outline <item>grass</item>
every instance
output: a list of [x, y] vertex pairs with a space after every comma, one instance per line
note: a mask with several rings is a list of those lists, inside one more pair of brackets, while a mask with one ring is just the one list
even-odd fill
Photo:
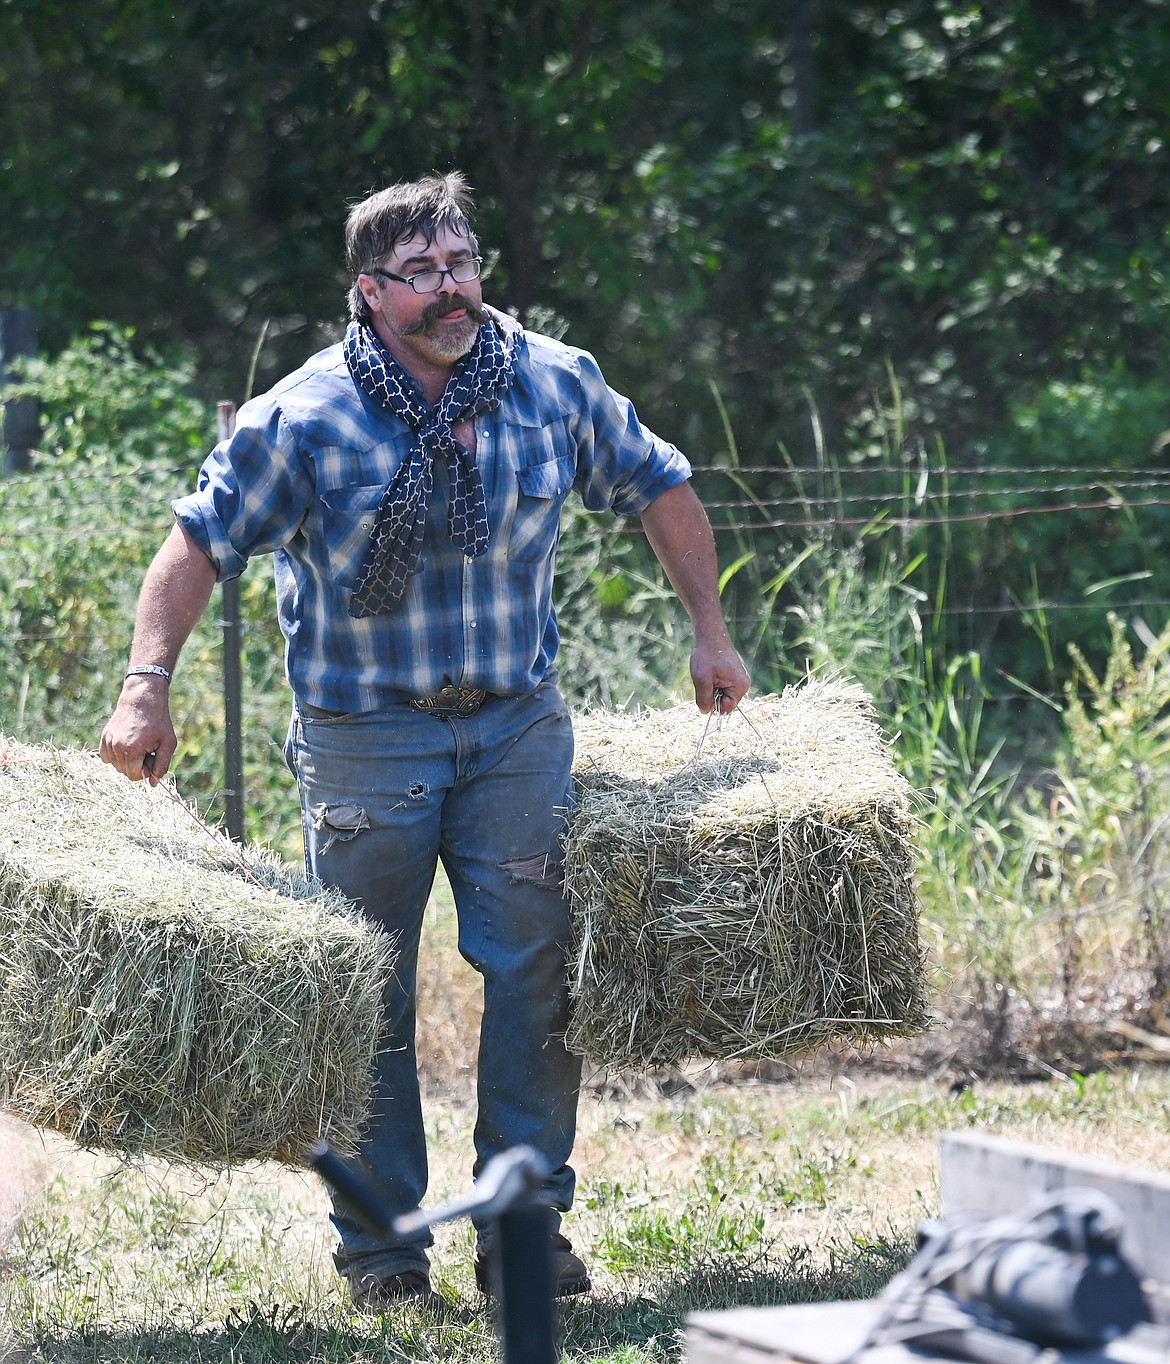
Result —
[[[873, 1296], [906, 1261], [917, 1223], [937, 1212], [935, 1161], [941, 1131], [975, 1127], [1111, 1159], [1165, 1165], [1170, 1158], [1170, 1078], [1160, 1069], [1105, 1071], [1023, 1084], [980, 1083], [953, 1091], [947, 1079], [901, 1078], [888, 1052], [818, 1058], [782, 1081], [726, 1084], [710, 1069], [656, 1085], [643, 1078], [594, 1076], [582, 1099], [578, 1148], [579, 1196], [566, 1228], [591, 1263], [595, 1293], [559, 1310], [560, 1343], [566, 1358], [630, 1364], [681, 1358], [687, 1312], [746, 1304], [776, 1304]], [[439, 1229], [434, 1256], [436, 1279], [457, 1311], [439, 1323], [406, 1306], [372, 1320], [354, 1315], [331, 1268], [326, 1197], [314, 1176], [260, 1164], [214, 1180], [150, 1161], [130, 1168], [0, 1118], [6, 1189], [0, 1190], [0, 1337], [16, 1361], [256, 1361], [486, 1360], [498, 1356], [494, 1317], [473, 1289], [471, 1236], [463, 1223]], [[422, 1012], [433, 1204], [466, 1188], [470, 1163], [475, 985], [455, 953], [449, 903], [439, 896], [428, 917]]]
[[[1170, 874], [1162, 834], [1170, 819], [1170, 628], [1156, 635], [1141, 617], [1114, 623], [1108, 660], [1055, 660], [1042, 610], [1028, 612], [1052, 671], [1048, 697], [991, 670], [954, 623], [964, 561], [945, 529], [912, 528], [926, 463], [893, 431], [887, 458], [908, 479], [902, 513], [845, 539], [833, 530], [802, 543], [736, 534], [737, 559], [723, 571], [724, 599], [761, 691], [776, 691], [809, 668], [855, 678], [872, 693], [899, 769], [918, 794], [919, 885], [940, 1013], [947, 1021], [908, 1079], [896, 1049], [732, 1072], [725, 1064], [643, 1077], [594, 1075], [582, 1099], [578, 1204], [567, 1230], [592, 1264], [596, 1293], [562, 1308], [559, 1330], [567, 1358], [636, 1363], [680, 1358], [688, 1310], [873, 1295], [907, 1259], [917, 1223], [936, 1211], [935, 1160], [940, 1131], [972, 1126], [1102, 1157], [1167, 1166], [1170, 1083], [1159, 1063], [1122, 1062], [1113, 1023], [1166, 1032]], [[0, 1119], [0, 1346], [21, 1360], [483, 1360], [498, 1353], [492, 1317], [474, 1295], [467, 1228], [441, 1230], [436, 1275], [458, 1313], [438, 1324], [404, 1308], [376, 1322], [353, 1317], [330, 1266], [325, 1196], [312, 1178], [260, 1165], [211, 1183], [154, 1163], [126, 1169]], [[13, 646], [0, 661], [0, 694], [18, 738], [92, 745], [115, 698], [141, 566], [165, 528], [144, 526], [141, 470], [110, 451], [97, 462], [89, 437], [60, 456], [69, 480], [8, 481], [0, 559], [0, 622]], [[688, 634], [667, 584], [637, 539], [579, 513], [567, 516], [561, 566], [562, 672], [573, 701], [662, 703], [685, 695]], [[437, 897], [427, 923], [429, 950], [420, 975], [421, 1067], [433, 1156], [431, 1203], [465, 1189], [469, 1171], [477, 986], [454, 952], [449, 903]], [[299, 860], [296, 796], [278, 755], [288, 710], [272, 616], [271, 575], [259, 568], [244, 581], [248, 833]], [[212, 611], [187, 648], [172, 700], [183, 739], [180, 788], [217, 818], [221, 744], [220, 633]], [[841, 486], [827, 457], [812, 519], [828, 520]], [[993, 681], [999, 698], [1018, 721], [990, 724]], [[952, 1079], [1005, 1073], [1032, 1077], [1022, 1084]], [[191, 442], [159, 439], [151, 418], [151, 448], [186, 448]], [[159, 466], [156, 491], [179, 474]]]

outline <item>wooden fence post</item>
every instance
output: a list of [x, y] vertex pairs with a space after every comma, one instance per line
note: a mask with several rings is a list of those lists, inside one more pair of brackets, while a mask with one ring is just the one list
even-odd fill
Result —
[[[221, 587], [223, 646], [225, 801], [225, 819], [227, 831], [233, 839], [243, 842], [245, 834], [245, 808], [242, 742], [242, 713], [241, 624], [239, 578], [234, 578], [223, 583]], [[229, 439], [235, 430], [236, 404], [226, 401], [217, 403], [217, 432], [219, 442]]]
[[[30, 452], [36, 443], [39, 429], [39, 407], [36, 398], [13, 398], [3, 402], [4, 459], [0, 473], [6, 475], [26, 471], [30, 465]], [[0, 307], [0, 395], [12, 378], [10, 361], [19, 356], [36, 354], [36, 334], [32, 311], [25, 307]]]

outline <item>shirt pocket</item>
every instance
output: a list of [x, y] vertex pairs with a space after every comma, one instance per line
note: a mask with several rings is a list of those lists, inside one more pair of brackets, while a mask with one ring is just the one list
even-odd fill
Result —
[[333, 581], [344, 588], [352, 588], [371, 546], [371, 537], [378, 509], [385, 490], [385, 484], [344, 486], [319, 492], [320, 519], [325, 555]]
[[559, 531], [561, 508], [573, 484], [575, 464], [571, 457], [561, 457], [548, 461], [519, 468], [516, 472], [518, 492], [507, 556], [515, 562], [537, 563], [548, 557], [555, 548]]

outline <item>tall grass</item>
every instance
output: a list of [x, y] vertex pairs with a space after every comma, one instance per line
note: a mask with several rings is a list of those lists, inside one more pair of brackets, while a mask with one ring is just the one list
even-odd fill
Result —
[[[789, 471], [811, 534], [784, 547], [780, 568], [743, 534], [733, 569], [738, 601], [759, 604], [749, 647], [766, 674], [780, 680], [798, 668], [847, 674], [866, 685], [880, 706], [897, 762], [920, 797], [920, 892], [934, 949], [939, 1009], [951, 1026], [952, 1061], [977, 1066], [1084, 1068], [1118, 1049], [1118, 1029], [1167, 1023], [1170, 906], [1163, 835], [1170, 812], [1170, 628], [1156, 636], [1139, 620], [1112, 619], [1109, 653], [1099, 678], [1076, 645], [1061, 669], [1051, 651], [1044, 609], [1036, 605], [1025, 615], [1048, 660], [1056, 702], [1019, 683], [1007, 721], [988, 722], [990, 695], [982, 654], [951, 634], [954, 558], [947, 515], [949, 497], [945, 450], [908, 450], [895, 419], [872, 474], [884, 494], [881, 513], [845, 533], [839, 526], [856, 517], [856, 493], [846, 497], [840, 468], [822, 448], [818, 469]], [[929, 505], [929, 523], [915, 516]], [[731, 464], [738, 459], [728, 432]]]
[[[1164, 708], [1170, 700], [1169, 644], [1137, 619], [1115, 621], [1105, 665], [1056, 658], [1040, 599], [1029, 608], [1029, 624], [1051, 669], [1046, 702], [1033, 686], [985, 676], [986, 654], [971, 637], [954, 579], [962, 557], [950, 536], [947, 452], [913, 445], [901, 427], [896, 394], [863, 457], [821, 448], [815, 468], [798, 469], [781, 456], [763, 468], [748, 468], [726, 423], [724, 450], [694, 476], [719, 535], [726, 612], [760, 691], [776, 691], [812, 672], [849, 675], [872, 691], [898, 763], [919, 797], [921, 899], [937, 974], [937, 1001], [956, 1064], [1079, 1067], [1104, 1052], [1117, 1020], [1157, 1026], [1170, 982], [1164, 832], [1170, 806]], [[101, 328], [53, 362], [39, 362], [30, 378], [47, 409], [44, 449], [33, 474], [0, 483], [0, 727], [26, 741], [93, 746], [120, 688], [137, 584], [168, 523], [167, 500], [185, 489], [214, 425], [212, 413], [189, 396], [189, 372], [135, 356], [128, 336]], [[689, 625], [638, 529], [571, 509], [565, 515], [558, 579], [562, 683], [573, 705], [655, 705], [688, 696]], [[245, 760], [249, 835], [299, 857], [299, 823], [293, 786], [278, 754], [289, 711], [268, 566], [257, 563], [244, 578]], [[182, 790], [218, 819], [222, 778], [221, 632], [213, 609], [188, 646], [172, 694], [182, 744], [176, 768]], [[791, 505], [788, 524], [777, 524], [776, 508]]]

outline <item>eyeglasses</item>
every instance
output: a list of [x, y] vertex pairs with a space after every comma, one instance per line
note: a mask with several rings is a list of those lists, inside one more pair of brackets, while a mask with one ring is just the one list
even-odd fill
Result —
[[379, 268], [373, 269], [372, 274], [407, 284], [418, 294], [428, 294], [437, 291], [441, 286], [445, 276], [449, 275], [454, 283], [470, 282], [480, 276], [483, 262], [479, 256], [459, 261], [452, 266], [443, 269], [420, 271], [408, 276], [404, 276]]

